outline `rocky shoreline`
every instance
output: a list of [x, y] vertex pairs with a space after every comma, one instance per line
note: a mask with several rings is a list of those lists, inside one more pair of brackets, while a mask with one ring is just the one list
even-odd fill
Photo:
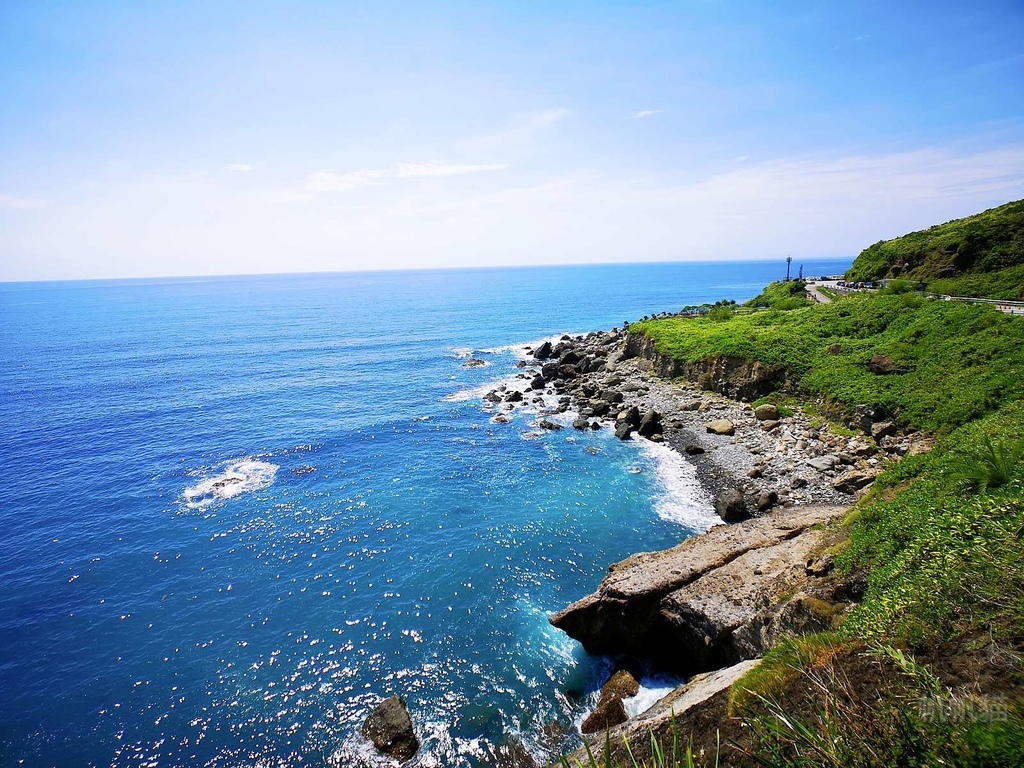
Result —
[[[891, 422], [874, 420], [871, 410], [859, 407], [840, 424], [767, 402], [754, 405], [750, 402], [791, 386], [785, 371], [729, 357], [685, 364], [659, 354], [650, 339], [622, 328], [551, 340], [523, 349], [518, 374], [482, 395], [494, 423], [507, 424], [513, 411], [529, 410], [535, 430], [611, 430], [621, 440], [646, 440], [668, 446], [693, 465], [708, 502], [726, 525], [716, 525], [665, 551], [637, 554], [611, 567], [596, 591], [549, 617], [552, 624], [583, 644], [588, 651], [687, 676], [688, 682], [630, 721], [623, 701], [637, 694], [638, 684], [621, 665], [604, 685], [596, 707], [583, 722], [582, 734], [595, 734], [593, 746], [603, 746], [606, 733], [620, 746], [624, 735], [632, 745], [649, 744], [650, 736], [680, 727], [713, 732], [724, 715], [729, 686], [751, 669], [781, 637], [826, 629], [864, 593], [864, 574], [836, 578], [829, 549], [838, 536], [830, 526], [870, 487], [886, 460], [931, 450], [931, 441], [918, 433], [901, 434]], [[537, 763], [515, 740], [495, 753], [496, 766], [531, 766]], [[587, 764], [583, 750], [570, 757], [571, 764]], [[476, 368], [488, 363], [473, 357], [463, 365]]]
[[688, 365], [659, 354], [650, 340], [625, 328], [548, 341], [527, 350], [516, 379], [484, 395], [498, 422], [507, 422], [506, 412], [528, 406], [538, 410], [538, 429], [610, 429], [623, 440], [649, 440], [667, 445], [692, 463], [719, 516], [732, 525], [716, 526], [666, 551], [638, 554], [612, 566], [597, 591], [551, 616], [551, 623], [579, 641], [591, 653], [637, 659], [661, 669], [690, 676], [688, 683], [630, 721], [622, 702], [636, 687], [621, 669], [604, 686], [597, 707], [583, 723], [583, 733], [596, 733], [595, 746], [604, 744], [604, 733], [641, 744], [672, 723], [705, 728], [723, 715], [728, 688], [783, 636], [826, 629], [863, 594], [863, 574], [835, 579], [829, 548], [836, 539], [830, 527], [874, 481], [886, 460], [931, 449], [930, 440], [918, 434], [900, 434], [892, 422], [876, 422], [868, 409], [857, 409], [840, 425], [766, 402], [754, 407], [749, 402], [790, 385], [785, 371], [738, 359], [716, 358]]

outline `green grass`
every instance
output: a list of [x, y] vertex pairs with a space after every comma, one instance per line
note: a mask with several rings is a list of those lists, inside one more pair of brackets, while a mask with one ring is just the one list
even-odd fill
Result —
[[867, 598], [849, 615], [843, 630], [848, 636], [923, 645], [978, 632], [994, 638], [1024, 637], [1024, 450], [1024, 404], [1015, 403], [993, 415], [952, 432], [930, 454], [899, 463], [880, 478], [870, 503], [864, 504], [850, 526], [849, 546], [839, 559], [840, 568], [870, 567]]
[[930, 292], [944, 295], [983, 298], [1014, 301], [1024, 299], [1024, 265], [1019, 265], [988, 273], [970, 274], [948, 279], [936, 279], [928, 282], [927, 288]]
[[810, 300], [806, 298], [806, 282], [797, 280], [792, 280], [787, 282], [774, 282], [765, 287], [761, 294], [746, 302], [744, 306], [754, 308], [761, 307], [782, 310], [792, 310], [812, 304]]
[[[847, 274], [847, 279], [854, 281], [874, 280], [897, 275], [925, 281], [935, 280], [950, 271], [953, 276], [966, 273], [989, 273], [1024, 264], [1024, 201], [1016, 201], [977, 214], [875, 244], [862, 251]], [[975, 295], [970, 293], [961, 293], [957, 295]]]
[[[1005, 403], [1024, 399], [1024, 321], [987, 307], [953, 302], [931, 301], [912, 294], [884, 296], [856, 295], [839, 302], [784, 311], [771, 311], [735, 316], [725, 321], [711, 322], [704, 318], [676, 318], [631, 324], [630, 333], [643, 333], [653, 339], [659, 352], [691, 363], [719, 356], [731, 356], [785, 367], [798, 382], [799, 394], [823, 397], [846, 409], [865, 403], [905, 425], [942, 432], [989, 413]], [[890, 355], [898, 372], [883, 377], [868, 371], [867, 364], [874, 354]]]

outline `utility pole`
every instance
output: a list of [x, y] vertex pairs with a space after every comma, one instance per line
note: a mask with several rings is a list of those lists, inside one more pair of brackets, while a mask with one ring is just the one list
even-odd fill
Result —
[[786, 282], [790, 281], [790, 268], [792, 260], [792, 256], [787, 256], [786, 262], [787, 264]]

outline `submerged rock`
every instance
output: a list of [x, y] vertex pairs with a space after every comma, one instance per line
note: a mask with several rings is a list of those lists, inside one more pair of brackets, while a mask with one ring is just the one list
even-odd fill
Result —
[[419, 741], [415, 734], [405, 701], [402, 697], [395, 695], [380, 703], [366, 719], [362, 729], [363, 736], [372, 742], [378, 751], [403, 761], [411, 758], [419, 749]]

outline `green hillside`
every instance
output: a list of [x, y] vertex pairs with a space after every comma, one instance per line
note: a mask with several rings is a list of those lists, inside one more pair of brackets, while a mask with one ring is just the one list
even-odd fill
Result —
[[970, 216], [872, 245], [859, 255], [846, 275], [849, 280], [858, 281], [900, 277], [925, 283], [932, 292], [1000, 299], [1020, 299], [1024, 290], [1024, 200], [1020, 200]]

